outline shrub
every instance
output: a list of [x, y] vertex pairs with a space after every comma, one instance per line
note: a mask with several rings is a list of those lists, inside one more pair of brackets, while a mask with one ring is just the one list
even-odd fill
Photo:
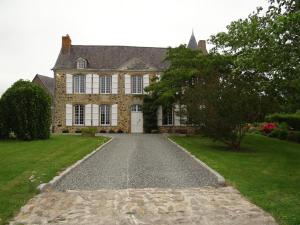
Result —
[[28, 81], [20, 80], [16, 82], [5, 92], [0, 100], [0, 117], [1, 119], [0, 124], [1, 128], [0, 135], [3, 138], [9, 138], [9, 133], [13, 132], [18, 139], [28, 140], [39, 139], [45, 139], [49, 138], [50, 134], [51, 114], [51, 100], [49, 95], [40, 87]]
[[109, 133], [115, 133], [115, 132], [112, 128], [111, 130], [110, 128]]
[[98, 132], [100, 133], [107, 133], [105, 129], [104, 131], [103, 129]]
[[300, 131], [292, 131], [288, 133], [287, 139], [290, 141], [299, 142], [300, 144]]
[[143, 110], [143, 122], [144, 130], [146, 133], [150, 133], [152, 129], [153, 130], [157, 130], [157, 109], [158, 107], [156, 102], [154, 101], [157, 99], [152, 96], [147, 95], [147, 96], [144, 97]]
[[278, 138], [283, 140], [287, 138], [288, 134], [288, 131], [287, 130], [279, 129], [275, 129], [269, 134], [269, 138], [270, 137]]
[[270, 133], [275, 129], [277, 128], [276, 124], [274, 123], [264, 123], [261, 127], [261, 131], [266, 134]]
[[116, 132], [119, 133], [124, 133], [123, 130], [120, 129]]
[[95, 127], [89, 127], [85, 128], [82, 128], [81, 131], [83, 136], [86, 136], [95, 137], [97, 130]]
[[81, 133], [83, 132], [79, 129], [78, 129], [74, 132], [77, 133]]
[[68, 129], [64, 129], [63, 128], [62, 133], [69, 133], [69, 130]]
[[287, 123], [290, 127], [296, 130], [299, 130], [300, 132], [300, 115], [299, 113], [291, 114], [283, 114], [275, 113], [277, 114], [272, 114], [267, 116], [266, 119], [266, 121], [273, 122], [283, 123], [283, 122]]

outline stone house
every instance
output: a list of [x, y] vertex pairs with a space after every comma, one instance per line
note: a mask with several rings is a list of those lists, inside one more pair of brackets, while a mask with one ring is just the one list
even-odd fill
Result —
[[[110, 131], [132, 133], [143, 133], [143, 114], [142, 110], [143, 100], [143, 96], [146, 94], [144, 90], [152, 81], [154, 77], [159, 76], [166, 69], [168, 65], [165, 59], [167, 48], [147, 47], [114, 46], [94, 45], [72, 45], [70, 35], [62, 36], [62, 46], [53, 70], [55, 82], [54, 103], [55, 108], [54, 113], [54, 132], [75, 132], [83, 127], [96, 127], [99, 132], [106, 132]], [[173, 131], [178, 127], [186, 127], [186, 125], [180, 122], [183, 120], [175, 113], [177, 106], [170, 110], [165, 110], [159, 107], [157, 114], [158, 119], [157, 123], [160, 130], [164, 132], [169, 131]], [[200, 48], [206, 52], [205, 45], [205, 41], [201, 41], [197, 44], [196, 40], [193, 34], [187, 47], [194, 48]]]

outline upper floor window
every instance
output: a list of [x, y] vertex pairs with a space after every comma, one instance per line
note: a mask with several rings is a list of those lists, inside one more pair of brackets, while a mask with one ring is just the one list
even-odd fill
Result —
[[112, 89], [112, 76], [108, 75], [104, 75], [106, 76], [100, 76], [100, 93], [111, 93]]
[[162, 120], [162, 125], [173, 125], [173, 112], [172, 107], [168, 108], [164, 108], [162, 114], [163, 114], [162, 117], [163, 117]]
[[83, 75], [74, 75], [73, 78], [73, 93], [85, 93], [85, 76]]
[[131, 93], [134, 94], [142, 94], [143, 92], [143, 76], [136, 75], [132, 75], [131, 78]]
[[109, 105], [101, 105], [99, 106], [100, 108], [100, 125], [109, 126], [111, 123], [111, 106]]
[[83, 69], [87, 67], [87, 61], [86, 60], [82, 58], [78, 58], [77, 61], [77, 69]]
[[74, 125], [84, 125], [84, 105], [74, 105]]

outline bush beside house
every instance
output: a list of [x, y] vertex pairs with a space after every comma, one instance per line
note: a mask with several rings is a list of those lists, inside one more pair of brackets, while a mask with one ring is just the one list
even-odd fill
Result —
[[51, 114], [51, 101], [50, 97], [43, 89], [36, 85], [28, 81], [20, 80], [12, 85], [3, 95], [0, 100], [0, 138], [8, 138], [12, 135], [19, 139], [26, 140], [41, 139], [45, 139], [49, 138], [50, 134]]

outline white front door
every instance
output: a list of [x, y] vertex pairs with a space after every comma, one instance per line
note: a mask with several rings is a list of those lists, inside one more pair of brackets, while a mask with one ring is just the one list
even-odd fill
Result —
[[142, 106], [140, 105], [132, 105], [131, 110], [131, 133], [143, 133], [143, 117]]

